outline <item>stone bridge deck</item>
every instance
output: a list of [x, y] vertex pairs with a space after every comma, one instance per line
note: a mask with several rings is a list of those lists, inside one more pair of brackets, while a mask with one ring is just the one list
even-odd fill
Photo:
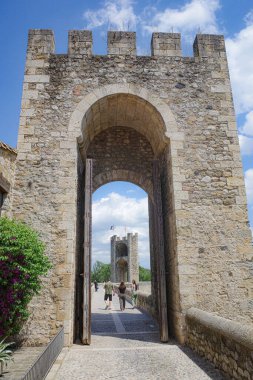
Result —
[[120, 312], [118, 296], [113, 296], [112, 310], [105, 310], [103, 298], [103, 291], [100, 287], [98, 292], [93, 294], [92, 307], [92, 342], [90, 346], [86, 346], [75, 344], [70, 349], [65, 348], [53, 366], [46, 380], [103, 380], [107, 379], [136, 380], [168, 380], [205, 380], [209, 379], [222, 380], [222, 376], [211, 364], [200, 358], [189, 349], [181, 347], [173, 342], [166, 344], [160, 343], [157, 324], [146, 314], [137, 309], [132, 309], [132, 306], [127, 302], [125, 312]]

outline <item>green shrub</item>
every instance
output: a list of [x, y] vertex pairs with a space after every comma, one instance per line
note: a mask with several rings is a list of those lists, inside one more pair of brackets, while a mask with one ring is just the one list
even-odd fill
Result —
[[28, 304], [34, 295], [38, 293], [41, 287], [40, 275], [45, 275], [51, 266], [49, 260], [44, 253], [45, 247], [38, 237], [37, 233], [23, 223], [5, 218], [0, 218], [0, 336], [7, 336], [17, 334], [20, 330], [24, 321], [28, 318], [29, 314], [27, 308]]
[[108, 281], [109, 278], [110, 280], [111, 272], [111, 265], [109, 264], [105, 264], [99, 261], [96, 261], [93, 266], [91, 276], [91, 280], [93, 283], [96, 279], [97, 282], [104, 282]]

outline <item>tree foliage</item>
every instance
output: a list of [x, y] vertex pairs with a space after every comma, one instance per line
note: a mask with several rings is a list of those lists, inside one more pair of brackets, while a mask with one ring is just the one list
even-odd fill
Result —
[[108, 281], [109, 278], [110, 280], [111, 272], [111, 265], [109, 264], [105, 264], [99, 261], [96, 261], [93, 266], [92, 271], [91, 280], [93, 283], [96, 279], [97, 282], [103, 282]]
[[150, 269], [147, 269], [141, 266], [139, 266], [139, 281], [151, 281], [151, 273]]
[[45, 247], [38, 237], [37, 233], [23, 223], [5, 218], [0, 218], [0, 337], [15, 334], [19, 332], [24, 321], [28, 318], [29, 314], [27, 308], [28, 304], [34, 295], [38, 293], [41, 288], [41, 284], [40, 275], [45, 275], [51, 266], [49, 260], [44, 254]]
[[[92, 269], [91, 280], [93, 283], [96, 279], [97, 282], [103, 282], [107, 281], [110, 278], [111, 274], [111, 265], [109, 264], [104, 264], [104, 263], [100, 261], [96, 261], [94, 264]], [[151, 273], [150, 269], [147, 269], [141, 266], [139, 266], [139, 281], [151, 281]]]

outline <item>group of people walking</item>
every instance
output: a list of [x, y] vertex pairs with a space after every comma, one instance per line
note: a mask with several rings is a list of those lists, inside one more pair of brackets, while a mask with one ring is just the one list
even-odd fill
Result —
[[[112, 296], [114, 292], [113, 288], [113, 284], [109, 281], [105, 283], [104, 288], [105, 291], [104, 300], [106, 304], [106, 309], [111, 309]], [[120, 310], [123, 311], [125, 310], [126, 296], [125, 291], [126, 293], [126, 286], [124, 282], [122, 281], [118, 287], [118, 294], [120, 306]], [[137, 294], [138, 286], [135, 280], [132, 280], [131, 289], [131, 297], [133, 309], [137, 304]]]

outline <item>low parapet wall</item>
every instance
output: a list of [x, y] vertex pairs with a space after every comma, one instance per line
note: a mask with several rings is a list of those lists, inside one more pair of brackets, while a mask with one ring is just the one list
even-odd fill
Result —
[[195, 308], [191, 308], [186, 312], [187, 335], [186, 344], [203, 356], [214, 363], [216, 367], [222, 370], [231, 379], [247, 379], [249, 380], [253, 378], [253, 327], [248, 325], [243, 325], [237, 322], [232, 321]]
[[[152, 295], [139, 291], [137, 293], [137, 307], [143, 310], [149, 314], [156, 320], [157, 318], [156, 312], [154, 306], [153, 300], [152, 299]], [[131, 299], [131, 291], [127, 289], [126, 294], [127, 292], [127, 298], [130, 299]]]
[[[139, 291], [136, 293], [138, 294], [137, 299], [137, 307], [143, 310], [149, 314], [156, 320], [157, 320], [157, 315], [152, 298], [152, 295], [150, 294]], [[127, 301], [131, 303], [133, 302], [131, 300], [132, 292], [129, 284], [125, 284], [127, 285], [126, 293], [125, 291], [126, 299]], [[118, 292], [118, 284], [114, 284], [114, 290], [117, 294]]]

